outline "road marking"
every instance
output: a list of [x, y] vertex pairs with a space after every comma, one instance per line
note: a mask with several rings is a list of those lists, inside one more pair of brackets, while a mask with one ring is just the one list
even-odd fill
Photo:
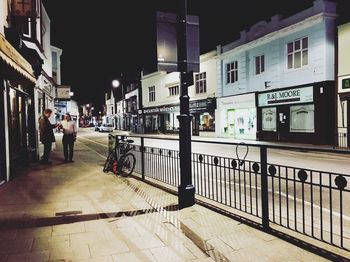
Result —
[[104, 159], [105, 159], [107, 158], [108, 157], [101, 154], [95, 150], [88, 146], [82, 142], [80, 142], [80, 143], [89, 149], [94, 152], [99, 156]]

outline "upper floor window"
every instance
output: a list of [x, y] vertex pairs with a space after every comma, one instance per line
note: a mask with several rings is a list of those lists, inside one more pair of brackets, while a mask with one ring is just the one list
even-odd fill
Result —
[[207, 89], [206, 78], [206, 72], [204, 72], [195, 75], [195, 84], [196, 94], [202, 93], [206, 93]]
[[288, 69], [299, 68], [308, 64], [308, 39], [306, 36], [305, 38], [299, 39], [296, 40], [287, 44], [288, 65]]
[[176, 86], [172, 86], [168, 87], [169, 92], [169, 96], [174, 96], [179, 94], [179, 85], [174, 85]]
[[256, 72], [255, 70], [256, 75], [263, 73], [265, 70], [265, 60], [264, 55], [259, 55], [261, 56], [256, 56], [255, 59], [255, 66]]
[[149, 102], [151, 102], [155, 101], [155, 86], [151, 86], [150, 88], [149, 86]]
[[227, 84], [237, 82], [238, 80], [238, 61], [233, 61], [233, 62], [226, 65], [226, 75], [227, 73], [226, 82]]

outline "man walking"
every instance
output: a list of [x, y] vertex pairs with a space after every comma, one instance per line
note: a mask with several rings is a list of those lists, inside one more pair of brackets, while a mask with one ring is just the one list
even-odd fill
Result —
[[44, 150], [43, 155], [41, 158], [40, 163], [45, 164], [51, 164], [51, 161], [49, 161], [49, 156], [51, 151], [52, 143], [55, 142], [55, 137], [53, 131], [53, 129], [57, 127], [59, 125], [57, 124], [51, 124], [49, 120], [50, 117], [52, 113], [52, 109], [44, 109], [44, 114], [40, 117], [39, 122], [40, 140], [44, 146]]
[[72, 121], [71, 117], [69, 113], [65, 113], [64, 119], [61, 124], [61, 128], [63, 129], [63, 136], [62, 140], [64, 152], [64, 162], [74, 162], [73, 159], [73, 155], [74, 143], [76, 139], [77, 129], [76, 122]]

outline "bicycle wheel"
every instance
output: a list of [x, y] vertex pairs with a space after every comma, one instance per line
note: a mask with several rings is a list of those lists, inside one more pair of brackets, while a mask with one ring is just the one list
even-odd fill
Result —
[[111, 152], [110, 153], [107, 158], [104, 165], [103, 172], [108, 173], [110, 171], [112, 171], [113, 164], [114, 158], [115, 160], [115, 155], [113, 151]]
[[120, 163], [121, 163], [120, 170], [120, 174], [123, 176], [129, 176], [133, 171], [135, 167], [136, 161], [135, 157], [132, 153], [128, 153], [125, 155], [121, 156], [119, 164]]

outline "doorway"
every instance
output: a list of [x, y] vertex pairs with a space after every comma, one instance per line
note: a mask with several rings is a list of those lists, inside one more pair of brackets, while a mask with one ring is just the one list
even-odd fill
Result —
[[290, 113], [289, 106], [281, 106], [277, 108], [277, 137], [278, 141], [287, 141], [289, 132], [290, 120]]

